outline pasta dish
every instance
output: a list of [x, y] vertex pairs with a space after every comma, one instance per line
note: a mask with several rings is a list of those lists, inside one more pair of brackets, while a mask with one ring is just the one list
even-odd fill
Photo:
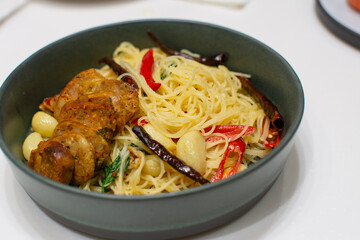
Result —
[[[90, 69], [78, 74], [58, 95], [44, 100], [40, 108], [40, 113], [54, 122], [47, 135], [39, 133], [36, 123], [45, 120], [33, 118], [33, 130], [37, 135], [25, 140], [24, 149], [29, 148], [27, 155], [28, 165], [37, 172], [56, 181], [77, 186], [88, 191], [125, 195], [154, 194], [183, 190], [224, 179], [244, 170], [264, 157], [279, 143], [282, 126], [282, 119], [276, 108], [265, 99], [265, 104], [259, 100], [260, 93], [256, 90], [251, 93], [252, 86], [248, 79], [252, 76], [242, 73], [231, 71], [223, 64], [214, 64], [208, 65], [195, 60], [202, 57], [185, 49], [172, 54], [160, 43], [159, 47], [140, 49], [129, 42], [122, 42], [114, 51], [112, 58], [105, 58], [100, 61], [106, 65], [98, 69]], [[66, 172], [59, 173], [60, 167], [47, 162], [61, 154], [61, 169], [67, 168]], [[68, 101], [70, 95], [76, 87], [76, 97]], [[116, 82], [121, 83], [117, 91], [113, 89]], [[45, 150], [50, 148], [56, 149], [49, 153]], [[33, 141], [32, 147], [26, 147]], [[49, 174], [43, 172], [54, 172]]]

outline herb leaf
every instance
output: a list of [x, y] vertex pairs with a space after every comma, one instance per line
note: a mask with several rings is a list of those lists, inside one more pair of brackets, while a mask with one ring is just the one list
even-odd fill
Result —
[[[119, 154], [117, 157], [110, 165], [106, 166], [105, 165], [104, 171], [105, 177], [103, 181], [102, 182], [102, 192], [105, 192], [105, 188], [109, 186], [116, 178], [119, 172], [121, 164], [121, 158]], [[129, 165], [130, 159], [130, 157], [128, 157], [125, 163], [124, 169], [124, 173], [126, 171]]]
[[167, 77], [167, 74], [164, 72], [162, 72], [160, 76], [160, 79], [163, 80]]
[[118, 172], [121, 164], [121, 158], [119, 154], [118, 156], [110, 165], [106, 166], [105, 165], [104, 171], [105, 177], [102, 183], [102, 192], [105, 192], [105, 188], [110, 185], [112, 181], [116, 178]]

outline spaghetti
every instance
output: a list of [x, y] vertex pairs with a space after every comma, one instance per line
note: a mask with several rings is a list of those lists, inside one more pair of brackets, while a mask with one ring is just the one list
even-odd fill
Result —
[[[204, 158], [203, 177], [209, 180], [213, 178], [217, 171], [225, 153], [233, 141], [240, 139], [245, 143], [246, 147], [241, 163], [236, 170], [239, 172], [245, 170], [250, 164], [255, 163], [271, 151], [272, 149], [263, 145], [269, 135], [270, 121], [259, 104], [244, 91], [238, 77], [250, 77], [245, 74], [230, 71], [224, 66], [207, 66], [180, 56], [169, 56], [157, 48], [153, 48], [154, 64], [152, 71], [152, 78], [155, 83], [161, 83], [161, 87], [155, 91], [151, 89], [145, 79], [140, 73], [142, 59], [149, 49], [139, 49], [129, 42], [122, 42], [115, 50], [112, 58], [128, 72], [119, 76], [106, 65], [98, 71], [107, 78], [115, 78], [120, 79], [130, 76], [136, 83], [139, 88], [140, 113], [136, 116], [136, 120], [126, 125], [120, 134], [116, 135], [111, 156], [112, 161], [119, 160], [119, 169], [112, 182], [104, 187], [104, 174], [101, 170], [91, 180], [80, 186], [85, 190], [127, 195], [142, 194], [154, 194], [184, 190], [199, 185], [197, 183], [175, 170], [148, 149], [131, 130], [134, 125], [143, 125], [147, 132], [159, 141], [174, 155], [178, 155], [180, 138], [189, 133], [200, 133], [204, 141], [205, 154]], [[230, 136], [224, 132], [218, 131], [216, 126], [241, 125], [243, 129]], [[224, 164], [225, 171], [236, 164], [238, 155], [230, 153]], [[194, 144], [195, 148], [200, 147], [199, 144]], [[250, 127], [254, 131], [248, 131]]]

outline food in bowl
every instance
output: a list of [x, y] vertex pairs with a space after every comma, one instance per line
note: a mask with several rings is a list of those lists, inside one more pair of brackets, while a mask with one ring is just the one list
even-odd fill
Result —
[[[57, 221], [73, 229], [102, 238], [113, 239], [164, 239], [179, 238], [213, 229], [239, 217], [251, 209], [266, 193], [276, 181], [290, 156], [294, 156], [294, 146], [296, 133], [302, 119], [304, 108], [304, 96], [300, 81], [293, 69], [278, 53], [262, 43], [240, 32], [211, 24], [191, 21], [163, 19], [159, 20], [144, 20], [116, 23], [85, 30], [63, 38], [43, 48], [28, 58], [13, 71], [0, 88], [0, 146], [17, 180], [35, 203], [46, 213]], [[123, 41], [128, 41], [142, 49], [154, 47], [154, 43], [146, 35], [146, 29], [151, 29], [162, 41], [177, 49], [185, 47], [194, 52], [199, 52], [204, 56], [213, 56], [220, 52], [227, 53], [226, 66], [230, 69], [251, 74], [251, 83], [268, 97], [277, 106], [285, 121], [281, 136], [281, 142], [262, 159], [255, 164], [250, 165], [247, 169], [223, 180], [182, 191], [149, 195], [123, 195], [105, 194], [84, 190], [54, 181], [38, 174], [21, 161], [22, 157], [21, 146], [30, 129], [31, 118], [44, 98], [55, 95], [77, 74], [92, 67], [99, 69], [104, 65], [96, 64], [101, 56], [111, 56], [116, 46]]]
[[230, 71], [224, 64], [227, 55], [222, 54], [212, 57], [203, 57], [186, 50], [179, 51], [168, 47], [157, 39], [149, 30], [148, 34], [158, 47], [139, 49], [130, 42], [122, 42], [114, 51], [112, 58], [104, 57], [99, 61], [106, 66], [98, 69], [93, 68], [82, 71], [71, 80], [59, 94], [44, 99], [40, 106], [40, 110], [32, 118], [32, 132], [25, 140], [23, 146], [24, 157], [28, 160], [28, 166], [44, 176], [61, 183], [74, 185], [89, 191], [112, 193], [120, 195], [153, 194], [178, 191], [221, 180], [244, 170], [264, 157], [279, 144], [283, 125], [283, 119], [276, 107], [250, 83], [248, 74]]

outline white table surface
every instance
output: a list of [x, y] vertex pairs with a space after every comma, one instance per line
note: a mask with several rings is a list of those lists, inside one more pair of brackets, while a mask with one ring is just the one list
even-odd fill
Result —
[[[360, 239], [359, 219], [360, 211], [360, 157], [358, 153], [360, 140], [360, 109], [359, 105], [360, 73], [360, 50], [349, 45], [331, 34], [319, 21], [315, 14], [315, 0], [250, 0], [244, 8], [233, 8], [193, 1], [169, 0], [100, 1], [72, 0], [32, 0], [11, 14], [8, 18], [0, 22], [0, 84], [24, 60], [37, 50], [62, 37], [90, 27], [127, 20], [150, 18], [173, 18], [205, 21], [222, 25], [245, 33], [263, 42], [281, 54], [294, 68], [302, 82], [306, 99], [304, 118], [295, 138], [295, 143], [283, 172], [271, 190], [252, 210], [242, 217], [215, 230], [188, 238], [195, 239]], [[0, 150], [0, 221], [1, 239], [95, 239], [60, 225], [42, 212], [27, 195], [15, 179], [2, 152]]]

